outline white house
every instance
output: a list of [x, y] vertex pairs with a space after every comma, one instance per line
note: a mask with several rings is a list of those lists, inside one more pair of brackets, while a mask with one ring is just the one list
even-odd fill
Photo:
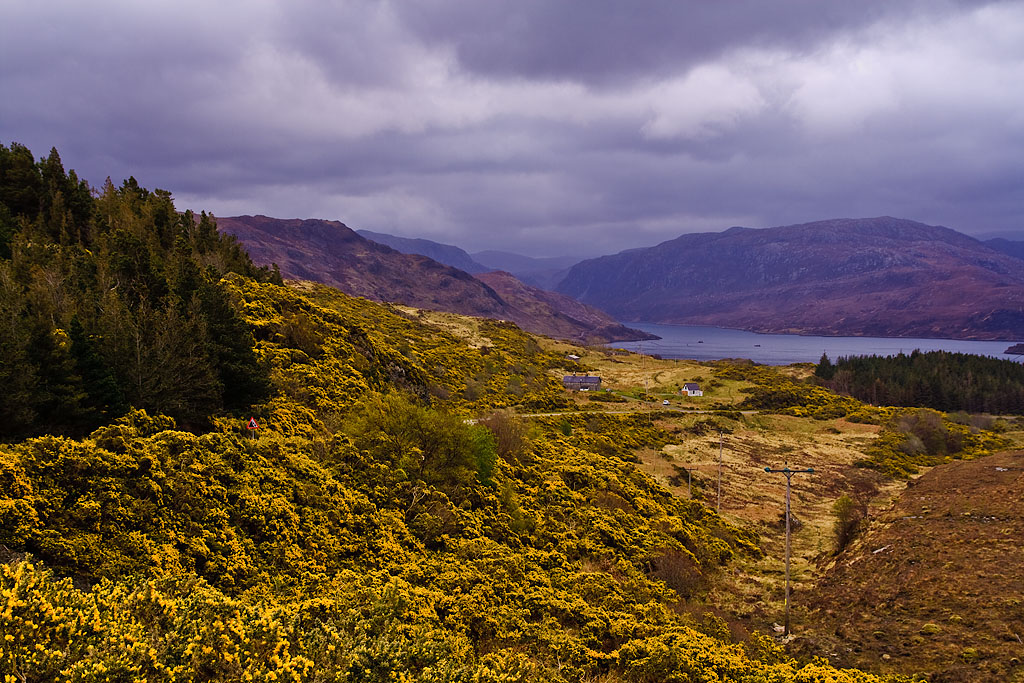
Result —
[[682, 387], [682, 391], [686, 393], [687, 396], [704, 396], [702, 391], [697, 383], [684, 383]]

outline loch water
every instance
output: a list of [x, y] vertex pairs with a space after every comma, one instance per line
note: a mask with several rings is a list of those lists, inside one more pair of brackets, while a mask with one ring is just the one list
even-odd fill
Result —
[[763, 334], [738, 330], [705, 326], [671, 325], [632, 322], [623, 324], [661, 337], [661, 339], [641, 342], [614, 342], [609, 346], [671, 358], [709, 360], [732, 358], [749, 359], [759, 364], [780, 365], [802, 362], [818, 362], [824, 352], [833, 360], [840, 356], [869, 355], [889, 356], [919, 350], [923, 352], [939, 350], [988, 356], [1019, 361], [1024, 360], [1022, 356], [1003, 353], [1014, 341], [972, 341], [945, 339], [810, 336], [784, 334]]

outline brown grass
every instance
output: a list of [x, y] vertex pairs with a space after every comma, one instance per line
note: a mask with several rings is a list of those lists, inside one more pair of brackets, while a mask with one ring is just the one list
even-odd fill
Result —
[[[751, 415], [738, 422], [717, 417], [731, 433], [722, 435], [722, 515], [735, 523], [753, 528], [761, 535], [765, 558], [758, 560], [743, 560], [718, 579], [708, 598], [713, 606], [753, 630], [770, 631], [774, 623], [782, 623], [784, 608], [784, 513], [785, 477], [764, 472], [764, 467], [782, 468], [787, 462], [793, 469], [814, 467], [814, 475], [794, 475], [791, 504], [792, 513], [801, 525], [793, 531], [791, 577], [794, 593], [811, 589], [832, 550], [832, 505], [843, 493], [866, 501], [891, 496], [891, 484], [878, 474], [852, 465], [863, 456], [862, 448], [877, 434], [877, 426], [849, 423], [843, 420], [821, 421], [781, 416]], [[681, 498], [687, 495], [686, 469], [692, 469], [694, 497], [703, 500], [708, 507], [717, 507], [719, 437], [717, 432], [695, 435], [689, 432], [695, 422], [709, 418], [701, 415], [665, 419], [667, 427], [680, 429], [685, 437], [659, 451], [647, 449], [638, 453], [642, 468]]]
[[798, 645], [805, 651], [827, 651], [833, 661], [841, 665], [911, 674], [918, 671], [937, 672], [932, 681], [1024, 681], [1024, 542], [1024, 451], [999, 454], [975, 461], [950, 463], [932, 469], [909, 485], [884, 513], [875, 517], [866, 535], [839, 558], [822, 579], [818, 587], [797, 598], [809, 627]]

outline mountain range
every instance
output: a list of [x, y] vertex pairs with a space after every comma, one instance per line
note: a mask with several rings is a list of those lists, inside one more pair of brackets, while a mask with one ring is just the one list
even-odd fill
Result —
[[[600, 340], [636, 338], [614, 321], [712, 325], [770, 333], [1020, 340], [1024, 332], [1024, 243], [1004, 239], [978, 240], [950, 229], [897, 218], [838, 219], [763, 229], [736, 227], [717, 233], [690, 233], [664, 243], [572, 264], [573, 257], [536, 258], [504, 252], [469, 253], [453, 245], [361, 231], [371, 242], [333, 221], [283, 221], [261, 217], [219, 219], [223, 228], [238, 235], [260, 263], [279, 262], [286, 277], [316, 280], [371, 299], [516, 321], [526, 329], [566, 338]], [[506, 272], [487, 276], [489, 268]]]
[[568, 273], [570, 268], [581, 260], [579, 257], [565, 256], [543, 257], [539, 258], [501, 251], [485, 251], [472, 254], [474, 258], [494, 270], [502, 270], [512, 273], [515, 277], [524, 282], [544, 290], [555, 290], [558, 284]]
[[653, 247], [633, 250], [577, 263], [557, 287], [560, 292], [597, 307], [624, 321], [710, 325], [763, 332], [855, 336], [937, 337], [971, 339], [1019, 339], [1024, 337], [1024, 261], [951, 229], [890, 217], [863, 219], [839, 219], [765, 229], [735, 227], [720, 233], [689, 233]]
[[407, 238], [388, 234], [361, 229], [354, 231], [359, 235], [376, 243], [385, 245], [404, 254], [416, 254], [426, 256], [438, 262], [464, 271], [471, 274], [481, 273], [502, 268], [488, 266], [478, 262], [466, 251], [454, 245], [445, 244], [422, 238]]
[[216, 219], [219, 230], [234, 235], [246, 248], [254, 262], [261, 264], [276, 263], [285, 278], [312, 281], [330, 285], [348, 294], [372, 300], [403, 304], [415, 307], [511, 321], [530, 332], [589, 343], [652, 338], [649, 334], [625, 327], [603, 312], [558, 293], [546, 292], [517, 281], [508, 273], [489, 273], [485, 280], [421, 254], [407, 254], [363, 237], [340, 222], [314, 219], [280, 219], [263, 216], [239, 216]]

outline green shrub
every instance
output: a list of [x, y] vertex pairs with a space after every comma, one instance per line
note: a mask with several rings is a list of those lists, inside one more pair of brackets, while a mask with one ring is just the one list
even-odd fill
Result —
[[996, 431], [983, 431], [946, 419], [941, 413], [928, 409], [905, 409], [894, 413], [892, 417], [866, 451], [868, 457], [857, 465], [878, 469], [889, 476], [904, 478], [917, 473], [920, 467], [934, 466], [956, 458], [968, 459], [982, 456], [1005, 447], [1009, 442]]
[[866, 506], [847, 495], [843, 494], [832, 506], [832, 511], [835, 518], [833, 525], [833, 534], [835, 545], [835, 552], [840, 553], [849, 545], [862, 529], [866, 515]]

